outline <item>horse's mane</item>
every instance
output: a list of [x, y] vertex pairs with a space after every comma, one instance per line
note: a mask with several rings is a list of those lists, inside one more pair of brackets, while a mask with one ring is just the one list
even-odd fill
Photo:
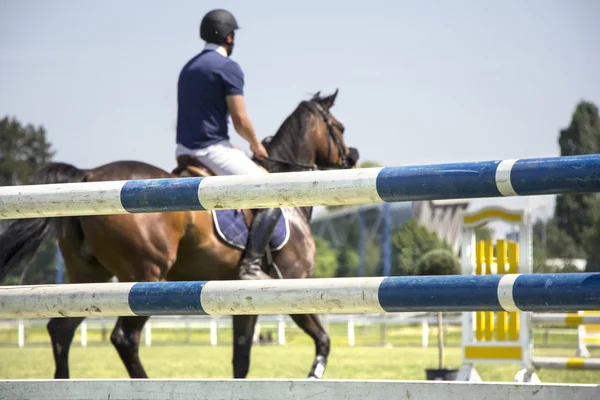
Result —
[[[314, 114], [315, 109], [311, 102], [321, 103], [323, 99], [318, 91], [311, 99], [300, 102], [296, 108], [282, 123], [275, 134], [264, 139], [262, 142], [270, 156], [274, 157], [280, 160], [284, 160], [291, 163], [301, 161], [302, 154], [297, 150], [305, 148], [306, 134], [310, 128], [311, 114]], [[264, 166], [271, 172], [275, 172], [288, 171], [290, 167], [283, 164], [268, 162]]]

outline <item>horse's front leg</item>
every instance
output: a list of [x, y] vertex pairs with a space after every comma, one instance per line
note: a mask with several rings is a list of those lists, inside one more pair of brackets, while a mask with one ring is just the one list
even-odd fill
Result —
[[252, 315], [237, 315], [233, 317], [233, 368], [234, 378], [246, 378], [249, 369], [253, 335], [255, 326], [258, 316]]
[[323, 377], [327, 363], [328, 356], [330, 352], [330, 338], [322, 325], [318, 316], [314, 314], [292, 314], [292, 318], [300, 328], [312, 338], [315, 344], [315, 358], [307, 378], [320, 379]]

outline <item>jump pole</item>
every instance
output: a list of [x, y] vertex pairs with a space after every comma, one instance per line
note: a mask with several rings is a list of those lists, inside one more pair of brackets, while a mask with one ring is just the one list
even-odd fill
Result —
[[118, 214], [173, 211], [339, 205], [469, 198], [483, 198], [591, 192], [600, 192], [600, 155], [590, 155], [504, 160], [427, 165], [250, 175], [178, 178], [38, 185], [0, 187], [0, 219]]

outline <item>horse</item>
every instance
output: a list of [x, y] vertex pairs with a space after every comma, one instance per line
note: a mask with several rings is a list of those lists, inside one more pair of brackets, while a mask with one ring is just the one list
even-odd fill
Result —
[[[247, 230], [252, 217], [252, 210], [216, 211], [192, 211], [22, 219], [14, 220], [0, 236], [0, 282], [12, 266], [32, 258], [45, 239], [55, 237], [63, 257], [69, 283], [104, 283], [116, 277], [121, 282], [190, 281], [229, 280], [237, 279], [236, 268], [245, 243], [231, 243], [220, 235], [216, 223], [228, 211], [230, 221], [221, 225], [233, 224], [233, 218], [243, 218]], [[321, 96], [319, 92], [308, 100], [303, 100], [283, 122], [275, 134], [262, 140], [270, 157], [260, 160], [252, 159], [268, 173], [275, 173], [321, 169], [357, 168], [358, 151], [344, 143], [344, 125], [330, 113], [338, 94], [338, 89], [332, 95]], [[274, 279], [308, 279], [313, 272], [316, 252], [310, 226], [312, 207], [282, 207], [284, 213], [277, 228], [287, 240], [279, 240], [267, 253], [262, 269]], [[90, 169], [81, 169], [67, 163], [53, 162], [40, 169], [35, 182], [39, 184], [167, 178], [204, 175], [213, 175], [208, 168], [181, 158], [177, 160], [177, 167], [170, 172], [140, 161], [116, 161]], [[110, 338], [131, 378], [148, 378], [138, 354], [141, 333], [148, 316], [120, 316], [117, 320]], [[51, 318], [47, 324], [55, 363], [54, 379], [69, 379], [68, 353], [74, 334], [84, 317]], [[249, 370], [253, 334], [258, 315], [234, 315], [233, 320], [233, 378], [245, 378]], [[330, 350], [330, 339], [318, 316], [313, 314], [292, 314], [291, 319], [314, 340], [315, 356], [307, 377], [319, 380], [323, 377]]]

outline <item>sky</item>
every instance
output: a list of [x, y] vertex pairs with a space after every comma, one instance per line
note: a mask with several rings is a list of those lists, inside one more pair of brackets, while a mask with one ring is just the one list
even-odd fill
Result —
[[[0, 117], [8, 115], [27, 123], [44, 126], [57, 153], [54, 159], [87, 168], [122, 159], [138, 159], [171, 171], [175, 164], [176, 83], [181, 67], [204, 46], [197, 33], [203, 14], [214, 8], [225, 8], [234, 13], [240, 25], [232, 58], [240, 64], [246, 76], [245, 94], [248, 112], [260, 138], [273, 134], [298, 103], [318, 91], [327, 94], [340, 89], [333, 113], [346, 127], [346, 143], [359, 149], [362, 160], [374, 160], [386, 166], [412, 165], [556, 156], [560, 155], [557, 141], [560, 130], [568, 126], [577, 103], [583, 99], [600, 105], [600, 2], [595, 0], [415, 1], [223, 1], [64, 1], [0, 0]], [[535, 216], [552, 214], [554, 196], [473, 200], [473, 207], [495, 204], [510, 207], [532, 207]], [[249, 153], [248, 144], [231, 129], [232, 142]]]

